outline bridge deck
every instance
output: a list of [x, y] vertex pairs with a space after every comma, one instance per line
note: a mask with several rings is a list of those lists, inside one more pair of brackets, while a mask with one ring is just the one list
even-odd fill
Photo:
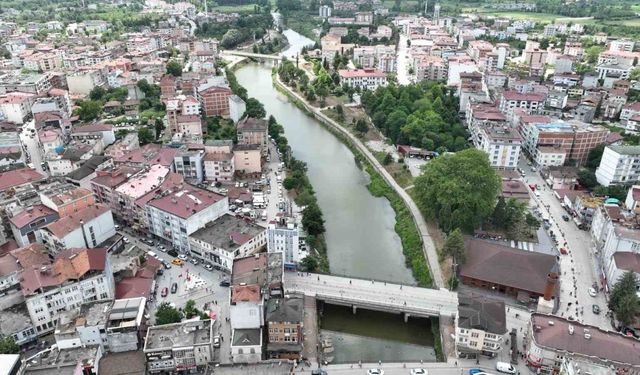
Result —
[[326, 275], [311, 274], [292, 272], [285, 272], [284, 279], [285, 290], [289, 293], [299, 293], [330, 302], [341, 304], [350, 304], [358, 307], [384, 311], [406, 312], [412, 315], [427, 316], [449, 316], [457, 314], [458, 302], [457, 293], [446, 290], [440, 290], [380, 282]]

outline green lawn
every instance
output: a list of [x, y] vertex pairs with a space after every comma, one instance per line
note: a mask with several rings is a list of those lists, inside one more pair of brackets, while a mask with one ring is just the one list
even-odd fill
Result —
[[242, 13], [253, 12], [255, 4], [245, 4], [243, 5], [223, 5], [212, 7], [211, 10], [213, 10], [224, 13]]

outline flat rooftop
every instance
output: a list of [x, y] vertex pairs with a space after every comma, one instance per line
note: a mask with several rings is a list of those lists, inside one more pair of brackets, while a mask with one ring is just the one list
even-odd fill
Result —
[[0, 311], [0, 336], [9, 336], [12, 334], [33, 326], [27, 310], [25, 304], [21, 304], [14, 307]]
[[25, 374], [32, 375], [48, 375], [52, 374], [61, 375], [76, 375], [76, 370], [78, 365], [85, 366], [96, 366], [95, 359], [99, 346], [89, 346], [91, 347], [57, 350], [59, 349], [50, 350], [42, 353], [27, 362]]
[[99, 302], [86, 304], [82, 304], [80, 308], [69, 311], [61, 312], [58, 324], [55, 331], [56, 334], [62, 334], [75, 332], [76, 327], [88, 326], [87, 327], [100, 325], [105, 326], [107, 319], [109, 310], [112, 303], [110, 300], [106, 302]]
[[158, 350], [169, 349], [176, 347], [185, 347], [210, 344], [212, 340], [211, 334], [212, 320], [206, 320], [204, 321], [191, 321], [179, 323], [155, 326], [149, 327], [146, 337], [146, 341], [144, 349], [145, 352]]
[[266, 230], [267, 229], [230, 214], [225, 214], [214, 221], [207, 224], [206, 226], [191, 234], [193, 238], [213, 245], [214, 246], [228, 251], [232, 251]]

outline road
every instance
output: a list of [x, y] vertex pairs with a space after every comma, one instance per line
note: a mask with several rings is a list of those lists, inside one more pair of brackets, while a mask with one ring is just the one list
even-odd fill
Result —
[[389, 308], [399, 312], [414, 311], [418, 314], [450, 316], [455, 315], [458, 310], [458, 302], [457, 293], [443, 289], [439, 290], [389, 283], [385, 282], [324, 275], [290, 272], [285, 272], [284, 283], [288, 291], [299, 292], [313, 296], [317, 295], [335, 301], [343, 300], [359, 307], [374, 306], [380, 306], [384, 309]]
[[398, 84], [403, 85], [408, 85], [411, 83], [411, 79], [410, 75], [408, 71], [407, 62], [408, 51], [407, 40], [408, 40], [407, 36], [402, 33], [400, 33], [398, 45], [397, 56], [397, 78]]
[[439, 288], [445, 287], [444, 281], [438, 261], [438, 257], [435, 244], [428, 231], [426, 222], [417, 206], [411, 197], [395, 180], [386, 170], [365, 145], [356, 137], [340, 125], [325, 115], [317, 108], [312, 106], [302, 97], [281, 82], [277, 74], [275, 76], [276, 82], [290, 94], [303, 104], [307, 110], [313, 114], [315, 118], [323, 122], [345, 136], [367, 159], [377, 171], [402, 199], [410, 211], [423, 242], [423, 251], [429, 266], [434, 287]]
[[[535, 201], [539, 206], [541, 210], [545, 210], [553, 222], [550, 229], [558, 236], [558, 242], [561, 247], [566, 243], [567, 255], [559, 255], [561, 272], [560, 279], [560, 306], [557, 315], [567, 318], [576, 318], [583, 323], [600, 327], [604, 329], [610, 329], [610, 323], [606, 316], [607, 306], [604, 293], [599, 291], [595, 298], [588, 295], [588, 290], [598, 279], [596, 269], [597, 256], [594, 252], [589, 232], [578, 229], [573, 221], [565, 222], [562, 217], [566, 212], [552, 190], [545, 184], [542, 178], [537, 172], [533, 172], [524, 159], [519, 166], [526, 173], [525, 180], [527, 184], [535, 183], [539, 188], [540, 197], [533, 195]], [[599, 314], [593, 314], [592, 309], [592, 304], [597, 304], [603, 311]]]

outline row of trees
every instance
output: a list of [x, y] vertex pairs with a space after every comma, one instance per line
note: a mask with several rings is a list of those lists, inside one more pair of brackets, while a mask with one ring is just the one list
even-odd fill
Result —
[[379, 129], [395, 144], [407, 144], [431, 150], [446, 151], [458, 151], [468, 147], [468, 134], [458, 118], [458, 99], [453, 95], [453, 91], [442, 84], [434, 82], [428, 82], [415, 85], [401, 86], [391, 85], [379, 88], [375, 91], [365, 91], [362, 96], [362, 104], [371, 118], [374, 125]]

